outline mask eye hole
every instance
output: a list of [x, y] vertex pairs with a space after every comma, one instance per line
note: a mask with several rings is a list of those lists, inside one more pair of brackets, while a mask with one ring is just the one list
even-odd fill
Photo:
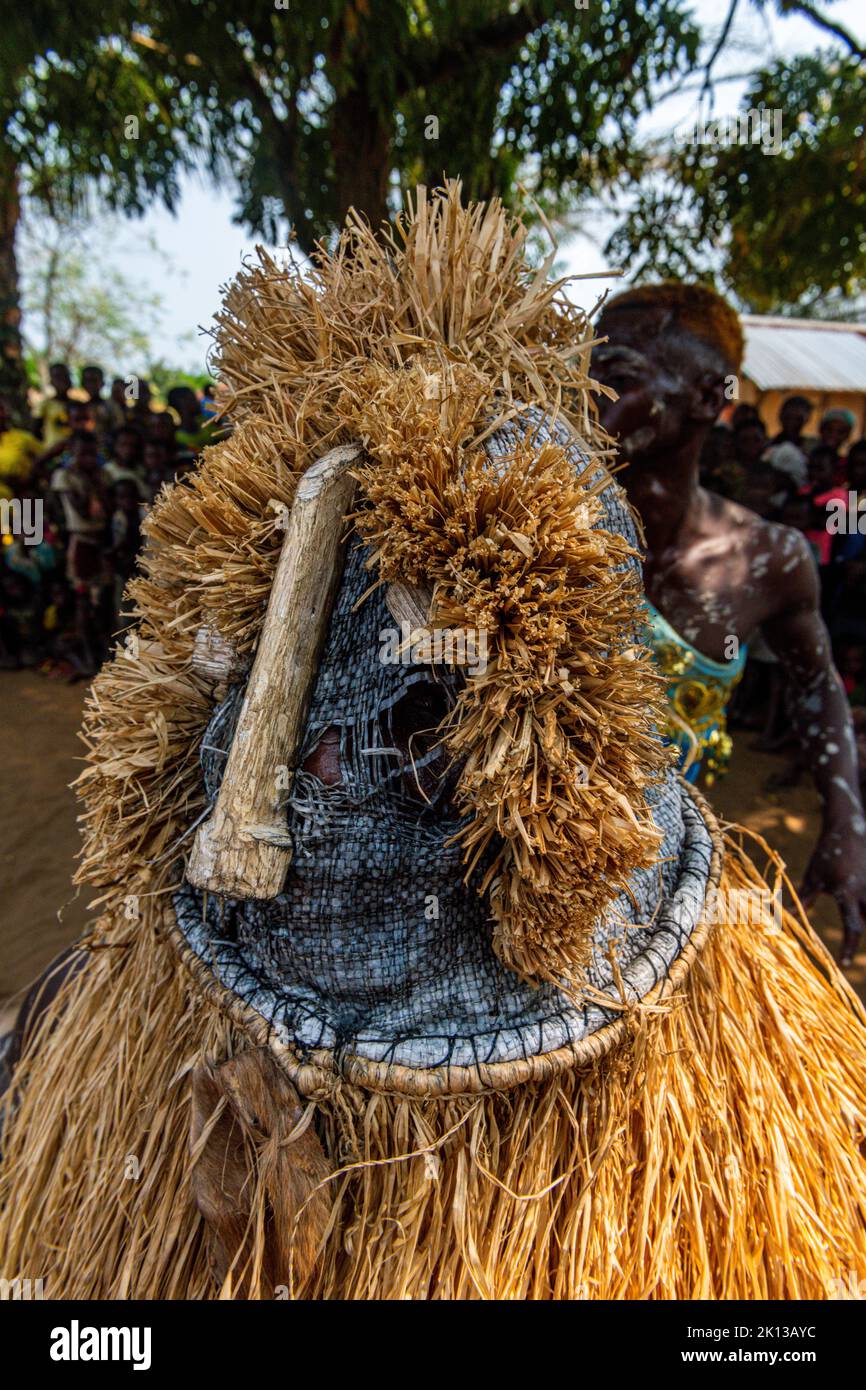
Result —
[[338, 785], [342, 780], [340, 756], [341, 730], [335, 725], [324, 730], [315, 747], [308, 755], [301, 766], [303, 770], [315, 776], [326, 786]]
[[453, 789], [452, 771], [448, 766], [447, 756], [440, 746], [439, 726], [446, 716], [451, 704], [448, 693], [443, 686], [432, 681], [421, 681], [412, 687], [387, 714], [388, 727], [384, 734], [403, 756], [402, 788], [405, 794], [414, 800], [428, 805], [435, 797], [438, 805]]
[[390, 712], [391, 734], [396, 745], [403, 751], [411, 751], [416, 758], [428, 754], [437, 740], [437, 728], [448, 712], [448, 701], [444, 688], [432, 682], [423, 681], [416, 684], [397, 702]]

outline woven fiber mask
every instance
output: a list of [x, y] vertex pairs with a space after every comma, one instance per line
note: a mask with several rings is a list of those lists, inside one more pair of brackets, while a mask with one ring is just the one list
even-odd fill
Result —
[[[497, 1067], [563, 1065], [587, 1040], [612, 1028], [623, 995], [636, 1001], [661, 981], [688, 941], [703, 905], [711, 862], [710, 839], [696, 805], [668, 771], [647, 788], [648, 809], [660, 838], [659, 864], [633, 870], [628, 885], [597, 915], [583, 979], [529, 981], [507, 965], [494, 950], [495, 925], [484, 879], [499, 842], [495, 839], [468, 877], [458, 834], [466, 823], [455, 798], [462, 766], [450, 765], [441, 732], [467, 683], [482, 677], [443, 663], [420, 665], [389, 658], [394, 623], [381, 586], [370, 593], [370, 550], [353, 537], [333, 610], [302, 744], [299, 770], [286, 794], [284, 815], [293, 852], [284, 887], [273, 901], [233, 901], [185, 888], [175, 898], [177, 919], [189, 947], [226, 988], [266, 1022], [273, 1045], [299, 1067], [314, 1065], [383, 1078], [391, 1066], [414, 1070], [418, 1088], [462, 1085], [467, 1071], [495, 1077]], [[538, 452], [551, 443], [565, 451], [577, 478], [594, 470], [568, 428], [531, 411], [490, 435], [484, 447], [491, 473], [501, 475], [520, 439]], [[201, 743], [207, 797], [215, 797], [244, 689], [239, 683], [220, 704]], [[597, 527], [622, 535], [631, 550], [624, 567], [633, 579], [639, 556], [633, 524], [619, 488], [609, 481], [601, 490]], [[303, 768], [324, 737], [333, 750], [327, 782]], [[630, 641], [641, 641], [637, 622]]]

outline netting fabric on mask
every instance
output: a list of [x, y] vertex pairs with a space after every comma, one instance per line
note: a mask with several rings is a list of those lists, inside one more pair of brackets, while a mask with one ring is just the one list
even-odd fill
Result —
[[[574, 999], [553, 985], [529, 986], [502, 965], [493, 952], [488, 907], [472, 881], [466, 883], [459, 849], [449, 842], [461, 824], [449, 800], [451, 778], [425, 727], [433, 729], [456, 694], [462, 675], [447, 666], [416, 666], [384, 658], [393, 624], [380, 587], [362, 602], [371, 581], [363, 546], [350, 544], [311, 704], [299, 765], [304, 763], [326, 735], [336, 752], [339, 775], [326, 781], [299, 769], [286, 796], [286, 821], [294, 849], [283, 894], [269, 903], [219, 900], [185, 885], [175, 894], [176, 919], [189, 945], [228, 988], [265, 1019], [282, 1042], [304, 1054], [325, 1050], [374, 1061], [426, 1069], [510, 1062], [580, 1042], [615, 1018], [618, 1010]], [[672, 775], [647, 793], [651, 812], [664, 837], [656, 866], [639, 872], [597, 924], [589, 981], [596, 991], [620, 999], [609, 955], [612, 943], [628, 994], [641, 999], [668, 971], [700, 918], [711, 862], [711, 838], [694, 803]], [[239, 685], [215, 712], [203, 739], [201, 758], [207, 795], [215, 798], [243, 695]], [[620, 489], [612, 482], [603, 492], [604, 526], [637, 539]], [[579, 471], [588, 462], [564, 424], [550, 429], [536, 413], [529, 422], [540, 443], [551, 437], [568, 449]], [[509, 454], [525, 423], [497, 432], [486, 445], [492, 465]]]

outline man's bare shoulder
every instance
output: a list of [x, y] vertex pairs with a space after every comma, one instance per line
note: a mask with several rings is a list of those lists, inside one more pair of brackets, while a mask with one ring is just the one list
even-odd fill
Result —
[[763, 555], [774, 569], [789, 575], [803, 565], [811, 573], [816, 566], [808, 543], [801, 532], [790, 526], [767, 520], [748, 508], [732, 500], [706, 492], [713, 525], [720, 533], [728, 536], [732, 542], [748, 546], [752, 553]]

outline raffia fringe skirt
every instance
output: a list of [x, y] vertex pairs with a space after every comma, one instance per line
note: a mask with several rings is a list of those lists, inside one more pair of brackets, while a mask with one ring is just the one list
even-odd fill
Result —
[[[152, 913], [120, 944], [99, 951], [43, 1019], [10, 1096], [0, 1194], [0, 1276], [43, 1279], [46, 1298], [261, 1298], [444, 1299], [827, 1298], [866, 1279], [866, 1022], [864, 1011], [798, 909], [757, 923], [715, 924], [684, 985], [669, 998], [631, 1010], [624, 1040], [594, 1065], [496, 1092], [425, 1099], [335, 1082], [326, 1093], [287, 1102], [283, 1116], [200, 1083], [252, 1050], [249, 1036], [194, 985]], [[228, 1117], [244, 1177], [225, 1181], [232, 1218], [212, 1209], [195, 1172]], [[722, 887], [764, 889], [765, 883], [736, 836], [729, 835]]]

